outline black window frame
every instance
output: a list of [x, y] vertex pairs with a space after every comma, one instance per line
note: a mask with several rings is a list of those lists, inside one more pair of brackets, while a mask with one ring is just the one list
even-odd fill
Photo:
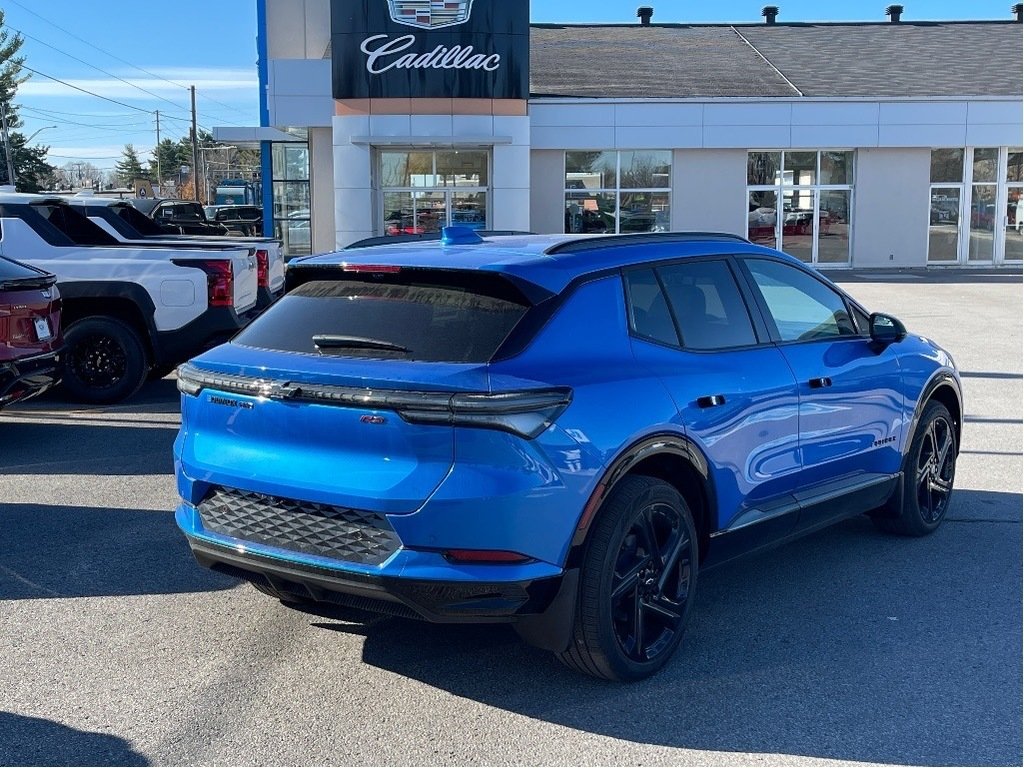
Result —
[[[821, 343], [834, 343], [850, 340], [863, 340], [865, 334], [856, 321], [852, 306], [856, 306], [864, 312], [863, 308], [853, 302], [842, 290], [826, 281], [820, 274], [802, 264], [797, 264], [762, 254], [743, 254], [737, 259], [740, 270], [751, 294], [752, 299], [763, 319], [773, 343], [780, 346]], [[749, 261], [764, 261], [787, 267], [809, 276], [828, 290], [837, 295], [844, 307], [854, 332], [833, 337], [823, 337], [812, 339], [804, 339], [784, 340], [776, 325], [775, 320], [757, 285], [748, 265]]]
[[[749, 278], [739, 268], [736, 256], [731, 254], [711, 254], [698, 256], [679, 257], [635, 264], [619, 270], [624, 300], [628, 334], [633, 338], [665, 348], [696, 354], [713, 354], [761, 348], [775, 343], [770, 327], [765, 323], [759, 306], [748, 282]], [[659, 268], [708, 262], [725, 262], [738, 290], [755, 336], [755, 344], [699, 349], [687, 347], [663, 282], [658, 273]], [[630, 300], [627, 274], [632, 271], [651, 270], [658, 281], [673, 321], [679, 344], [670, 344], [642, 334], [635, 328]]]

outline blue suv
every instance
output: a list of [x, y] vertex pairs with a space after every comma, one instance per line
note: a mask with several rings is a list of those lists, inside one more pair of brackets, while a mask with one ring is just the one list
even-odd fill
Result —
[[183, 423], [174, 450], [181, 504], [175, 516], [200, 564], [248, 580], [260, 591], [289, 603], [320, 602], [439, 622], [509, 622], [531, 644], [553, 651], [573, 669], [610, 680], [637, 680], [663, 667], [681, 641], [702, 570], [865, 512], [885, 531], [917, 536], [936, 530], [949, 508], [962, 422], [961, 384], [952, 358], [934, 342], [908, 333], [895, 317], [870, 313], [818, 273], [786, 255], [725, 234], [673, 233], [603, 237], [484, 237], [453, 228], [440, 241], [397, 244], [311, 257], [291, 262], [286, 296], [232, 340], [179, 368]]

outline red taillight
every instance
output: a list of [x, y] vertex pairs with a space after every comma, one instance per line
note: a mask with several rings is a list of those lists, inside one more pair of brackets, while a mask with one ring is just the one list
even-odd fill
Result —
[[342, 266], [343, 271], [357, 273], [393, 274], [401, 272], [401, 267], [390, 265], [375, 265], [353, 264], [346, 264]]
[[179, 266], [202, 269], [207, 275], [208, 297], [208, 306], [213, 307], [232, 307], [234, 303], [233, 292], [233, 270], [231, 262], [226, 260], [175, 260], [172, 262]]
[[270, 288], [269, 275], [269, 252], [266, 250], [256, 250], [258, 287], [263, 288]]
[[524, 563], [533, 559], [523, 554], [509, 551], [453, 549], [444, 551], [444, 557], [453, 562], [484, 564], [507, 564]]

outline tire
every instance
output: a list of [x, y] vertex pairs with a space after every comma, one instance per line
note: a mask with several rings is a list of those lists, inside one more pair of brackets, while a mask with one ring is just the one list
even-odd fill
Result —
[[697, 583], [698, 537], [688, 505], [675, 488], [661, 480], [644, 476], [630, 476], [619, 482], [598, 513], [585, 546], [572, 638], [569, 649], [559, 654], [560, 661], [579, 672], [612, 681], [637, 681], [653, 675], [665, 665], [680, 643], [695, 600]]
[[954, 421], [946, 407], [936, 401], [931, 401], [925, 407], [904, 462], [901, 494], [897, 493], [889, 507], [872, 515], [873, 522], [880, 530], [900, 535], [920, 537], [934, 532], [944, 520], [952, 496], [958, 447]]
[[119, 402], [135, 394], [145, 381], [149, 367], [146, 349], [140, 336], [132, 327], [117, 319], [103, 316], [90, 316], [72, 323], [65, 332], [66, 358], [63, 379], [64, 390], [72, 399], [88, 403], [107, 404]]

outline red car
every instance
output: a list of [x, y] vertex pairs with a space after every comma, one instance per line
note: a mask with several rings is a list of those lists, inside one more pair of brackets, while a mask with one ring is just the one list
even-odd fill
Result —
[[60, 376], [62, 339], [60, 323], [61, 304], [55, 276], [27, 265], [0, 257], [0, 408], [44, 392], [59, 382]]

